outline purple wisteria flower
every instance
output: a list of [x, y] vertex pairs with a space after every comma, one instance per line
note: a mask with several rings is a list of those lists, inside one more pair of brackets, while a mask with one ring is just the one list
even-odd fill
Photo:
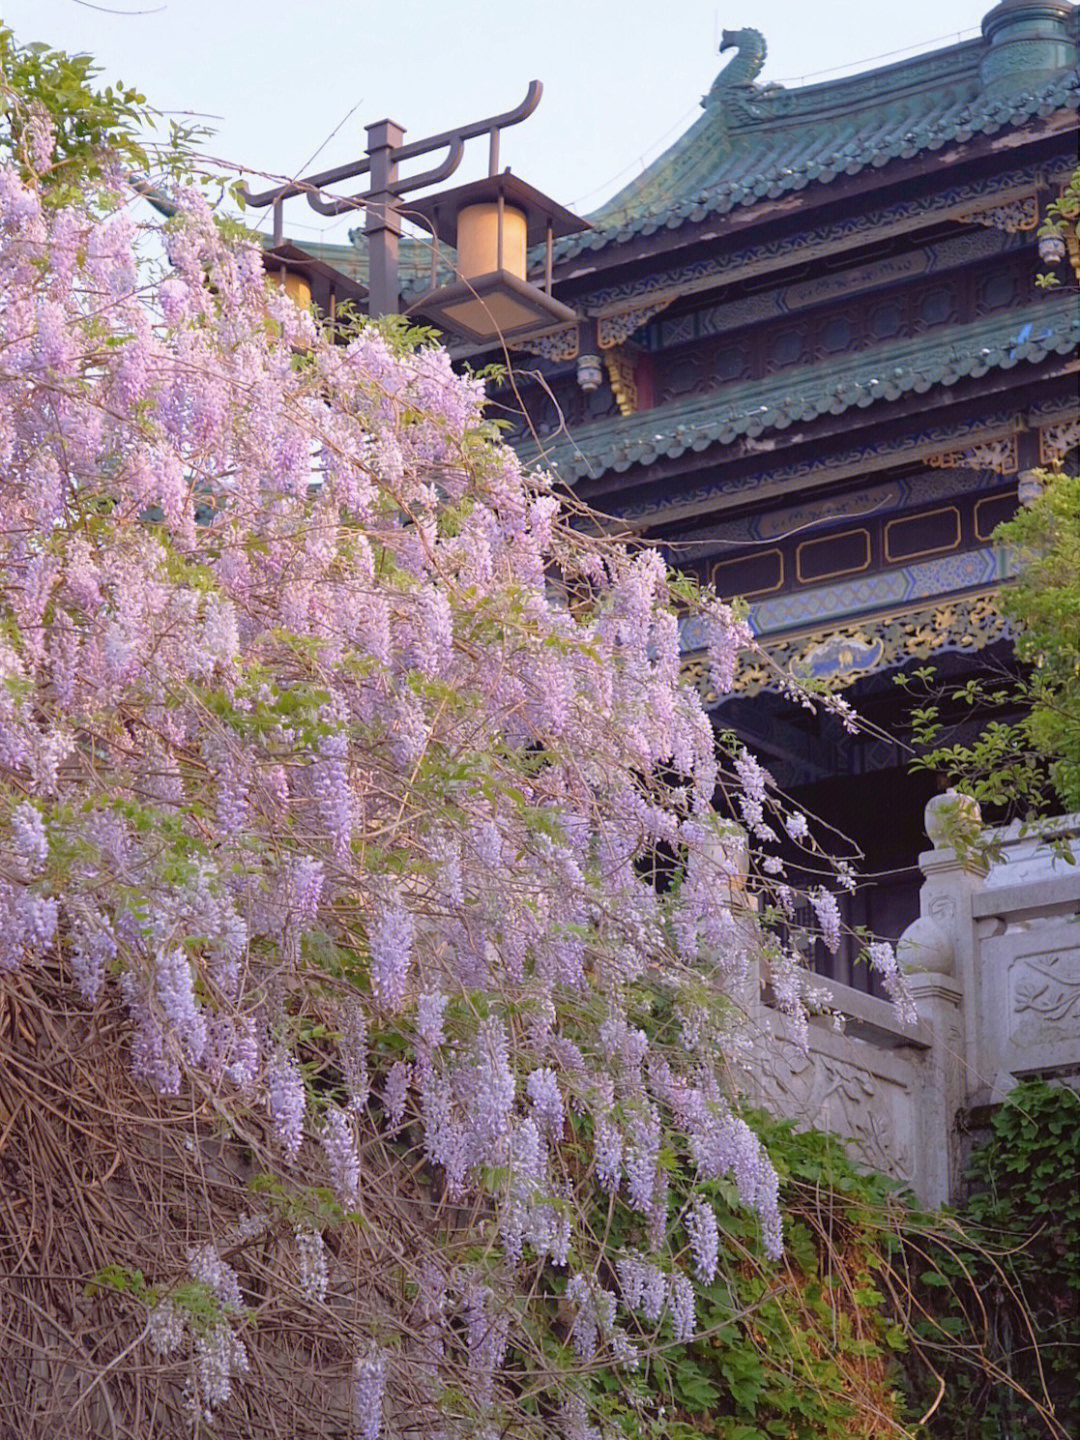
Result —
[[322, 739], [313, 769], [313, 787], [322, 820], [328, 831], [335, 860], [344, 860], [348, 853], [352, 838], [354, 819], [354, 805], [348, 770], [348, 738], [342, 734], [331, 734]]
[[719, 1249], [719, 1233], [715, 1213], [712, 1207], [700, 1197], [695, 1197], [686, 1215], [685, 1223], [690, 1242], [697, 1278], [704, 1284], [711, 1284], [717, 1274]]
[[492, 1289], [479, 1280], [467, 1286], [464, 1297], [465, 1332], [468, 1363], [470, 1399], [481, 1410], [487, 1410], [493, 1402], [495, 1377], [504, 1360], [508, 1341], [508, 1318], [504, 1309], [498, 1305]]
[[384, 1356], [374, 1347], [367, 1356], [354, 1360], [352, 1381], [352, 1406], [359, 1440], [378, 1440], [383, 1428], [383, 1412], [386, 1384], [386, 1368]]
[[554, 1138], [561, 1136], [565, 1121], [564, 1108], [556, 1074], [550, 1067], [541, 1067], [530, 1074], [526, 1082], [526, 1091], [537, 1119]]
[[820, 926], [823, 940], [830, 951], [835, 955], [840, 948], [842, 923], [839, 909], [835, 896], [821, 887], [817, 887], [808, 896]]
[[687, 1277], [680, 1273], [672, 1277], [671, 1288], [670, 1311], [676, 1343], [687, 1343], [693, 1339], [696, 1327], [695, 1314], [695, 1298], [693, 1286]]
[[310, 1302], [320, 1303], [325, 1299], [328, 1283], [328, 1275], [325, 1248], [322, 1233], [298, 1228], [295, 1233], [295, 1238], [300, 1276], [300, 1287], [303, 1297]]
[[306, 1094], [303, 1079], [296, 1061], [287, 1051], [279, 1051], [271, 1061], [267, 1071], [267, 1100], [271, 1120], [276, 1136], [290, 1158], [295, 1158], [302, 1142], [306, 1103]]
[[396, 1134], [403, 1122], [408, 1095], [412, 1080], [412, 1066], [405, 1061], [397, 1061], [390, 1067], [383, 1092], [383, 1102], [390, 1125], [390, 1135]]
[[448, 1001], [448, 997], [438, 991], [421, 994], [417, 1003], [417, 1034], [419, 1039], [432, 1048], [438, 1047], [444, 1043], [443, 1018]]
[[203, 1333], [193, 1335], [193, 1348], [196, 1365], [194, 1386], [188, 1393], [188, 1403], [192, 1411], [198, 1413], [207, 1425], [213, 1424], [215, 1410], [231, 1398], [233, 1374], [246, 1374], [249, 1368], [249, 1357], [245, 1346], [226, 1323], [214, 1324]]
[[302, 930], [316, 918], [325, 882], [322, 862], [310, 856], [303, 856], [294, 860], [290, 868], [288, 882], [290, 907], [294, 921]]
[[918, 1021], [918, 1012], [899, 967], [893, 945], [887, 941], [874, 941], [868, 945], [868, 956], [870, 965], [881, 977], [885, 989], [896, 1006], [901, 1022], [906, 1025], [915, 1025]]
[[613, 1293], [603, 1288], [595, 1278], [579, 1273], [571, 1276], [566, 1289], [566, 1297], [575, 1308], [574, 1318], [571, 1324], [570, 1337], [579, 1358], [588, 1363], [594, 1359], [600, 1342], [613, 1334], [615, 1322], [616, 1298]]
[[332, 1187], [338, 1199], [346, 1209], [354, 1209], [358, 1201], [360, 1170], [354, 1135], [346, 1114], [335, 1106], [327, 1111], [321, 1136], [321, 1143], [330, 1173]]
[[507, 1033], [502, 1021], [496, 1017], [490, 1017], [481, 1024], [475, 1043], [472, 1066], [458, 1072], [464, 1103], [467, 1138], [471, 1164], [498, 1164], [497, 1144], [507, 1132], [516, 1092], [516, 1082], [510, 1066]]
[[17, 806], [11, 816], [12, 835], [15, 851], [25, 863], [30, 873], [35, 874], [43, 868], [48, 858], [48, 840], [43, 820], [39, 811], [28, 802], [24, 801]]
[[376, 998], [384, 1008], [393, 1011], [400, 1007], [404, 998], [411, 966], [414, 935], [414, 923], [412, 915], [404, 906], [396, 893], [392, 893], [389, 899], [378, 908], [369, 930], [369, 943], [371, 955], [371, 983]]
[[597, 1178], [602, 1188], [609, 1193], [614, 1193], [618, 1188], [622, 1175], [623, 1137], [612, 1117], [600, 1115], [595, 1121], [594, 1143], [595, 1147], [595, 1163]]
[[178, 1038], [185, 1058], [195, 1064], [202, 1058], [207, 1036], [206, 1020], [195, 994], [191, 964], [184, 949], [178, 948], [168, 951], [159, 951], [154, 960], [154, 975], [156, 996], [168, 1026]]
[[370, 1079], [368, 1067], [368, 1035], [366, 1018], [358, 1002], [350, 1001], [341, 1008], [339, 1021], [341, 1034], [338, 1050], [345, 1086], [349, 1098], [347, 1109], [356, 1114], [366, 1106], [370, 1091]]
[[231, 1062], [225, 1070], [226, 1078], [240, 1090], [250, 1090], [257, 1077], [260, 1059], [260, 1051], [257, 1022], [250, 1016], [241, 1016], [234, 1026], [233, 1051]]
[[182, 1344], [187, 1328], [187, 1314], [171, 1300], [167, 1298], [160, 1301], [149, 1313], [147, 1324], [147, 1339], [152, 1350], [158, 1357], [165, 1357], [175, 1352]]
[[630, 1202], [639, 1211], [647, 1213], [651, 1207], [656, 1183], [661, 1143], [661, 1130], [659, 1116], [653, 1106], [645, 1113], [631, 1116], [628, 1127], [629, 1135], [625, 1158], [626, 1173]]
[[648, 1263], [645, 1268], [641, 1294], [640, 1307], [644, 1318], [652, 1323], [659, 1322], [668, 1303], [670, 1288], [669, 1277], [655, 1264]]
[[739, 651], [752, 643], [753, 635], [746, 621], [736, 619], [730, 607], [721, 601], [711, 601], [704, 609], [705, 643], [712, 681], [719, 694], [728, 694], [733, 687]]
[[192, 1277], [209, 1288], [221, 1304], [227, 1308], [240, 1312], [245, 1310], [237, 1274], [229, 1264], [221, 1259], [213, 1245], [207, 1242], [187, 1250], [187, 1266]]

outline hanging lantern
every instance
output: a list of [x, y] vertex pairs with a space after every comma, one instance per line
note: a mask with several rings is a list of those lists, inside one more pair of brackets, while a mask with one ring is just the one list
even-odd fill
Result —
[[577, 382], [580, 389], [587, 393], [595, 392], [603, 382], [603, 368], [600, 356], [596, 354], [583, 354], [577, 360]]
[[[410, 204], [408, 218], [424, 220], [438, 240], [458, 250], [457, 281], [431, 290], [410, 307], [441, 326], [479, 344], [515, 341], [576, 322], [576, 313], [551, 295], [552, 249], [554, 239], [586, 229], [589, 224], [507, 171]], [[546, 244], [544, 289], [526, 280], [527, 251], [540, 243]]]
[[1058, 234], [1046, 234], [1039, 236], [1037, 244], [1040, 260], [1045, 264], [1056, 266], [1063, 262], [1067, 253], [1065, 240]]

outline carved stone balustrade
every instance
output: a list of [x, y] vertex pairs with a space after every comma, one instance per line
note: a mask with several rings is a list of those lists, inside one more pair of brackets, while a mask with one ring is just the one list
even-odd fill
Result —
[[774, 1113], [843, 1135], [855, 1159], [910, 1185], [922, 1203], [933, 1205], [959, 1198], [968, 1115], [1000, 1101], [1018, 1081], [1040, 1075], [1080, 1086], [1080, 816], [1067, 817], [1026, 832], [1016, 825], [992, 833], [994, 863], [980, 865], [948, 844], [958, 825], [970, 834], [979, 816], [962, 796], [938, 796], [927, 806], [927, 829], [934, 848], [919, 856], [923, 876], [919, 916], [906, 930], [897, 950], [919, 1016], [916, 1025], [904, 1026], [891, 1005], [847, 986], [808, 977], [823, 994], [824, 1008], [844, 1017], [841, 1031], [824, 1015], [810, 1022], [808, 1044], [802, 1043], [791, 1020], [762, 999], [752, 1007], [758, 1038], [753, 1063], [752, 1099]]

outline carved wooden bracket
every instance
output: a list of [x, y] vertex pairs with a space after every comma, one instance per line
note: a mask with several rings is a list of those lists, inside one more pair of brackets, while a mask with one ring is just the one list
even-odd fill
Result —
[[597, 317], [598, 343], [601, 350], [608, 350], [619, 346], [642, 325], [669, 306], [676, 297], [672, 295], [662, 299], [640, 303], [616, 313]]
[[638, 406], [638, 393], [635, 378], [635, 355], [629, 349], [621, 348], [605, 350], [604, 357], [613, 393], [621, 414], [627, 416], [636, 414]]
[[1073, 418], [1060, 423], [1044, 426], [1039, 429], [1040, 465], [1053, 469], [1057, 469], [1068, 452], [1080, 444], [1080, 418]]
[[551, 361], [569, 361], [577, 358], [580, 349], [579, 326], [571, 325], [546, 335], [513, 344], [508, 347], [511, 351], [523, 351], [534, 354]]
[[957, 215], [957, 220], [1000, 230], [1011, 234], [1034, 230], [1039, 222], [1039, 210], [1037, 194], [1033, 192], [1006, 203], [984, 205]]
[[981, 442], [962, 450], [943, 452], [926, 457], [926, 464], [932, 468], [962, 468], [978, 470], [988, 469], [1003, 475], [1015, 473], [1019, 467], [1019, 460], [1016, 434], [1012, 434], [986, 442]]

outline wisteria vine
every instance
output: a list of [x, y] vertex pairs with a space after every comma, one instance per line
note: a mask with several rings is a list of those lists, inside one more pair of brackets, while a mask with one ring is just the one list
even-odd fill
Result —
[[[749, 867], [748, 848], [776, 841], [767, 774], [745, 752], [722, 759], [696, 690], [681, 678], [676, 601], [703, 614], [714, 686], [729, 690], [749, 630], [717, 599], [675, 591], [658, 555], [589, 538], [542, 475], [527, 475], [484, 418], [482, 383], [453, 371], [445, 351], [369, 327], [335, 335], [266, 284], [258, 246], [225, 240], [197, 190], [179, 190], [159, 276], [140, 261], [133, 199], [121, 182], [81, 204], [47, 208], [32, 179], [0, 169], [0, 822], [0, 975], [60, 964], [86, 1007], [118, 1006], [134, 1077], [159, 1097], [197, 1095], [252, 1151], [289, 1210], [296, 1305], [338, 1327], [349, 1280], [323, 1232], [355, 1228], [383, 1259], [350, 1335], [349, 1390], [357, 1434], [375, 1440], [396, 1408], [425, 1403], [432, 1435], [490, 1423], [523, 1391], [542, 1396], [536, 1433], [586, 1433], [580, 1378], [596, 1365], [635, 1368], [666, 1322], [679, 1343], [694, 1335], [694, 1287], [717, 1273], [717, 1218], [702, 1195], [681, 1215], [668, 1188], [673, 1153], [704, 1181], [731, 1179], [775, 1256], [782, 1244], [776, 1173], [738, 1108], [727, 1056], [740, 1022], [738, 997], [764, 955], [793, 1013], [804, 1004], [790, 952], [762, 938], [746, 890], [781, 864]], [[190, 1357], [184, 1404], [200, 1425], [220, 1417], [248, 1370], [247, 1299], [226, 1254], [264, 1233], [212, 1234], [180, 1274], [149, 1276], [146, 1353]], [[365, 1162], [373, 1135], [424, 1170], [432, 1202], [377, 1206], [386, 1178]], [[638, 1250], [609, 1254], [592, 1218], [617, 1202], [637, 1227]], [[837, 902], [823, 883], [807, 897], [830, 944], [837, 940]], [[657, 887], [650, 862], [660, 849], [676, 857], [677, 883]], [[548, 1321], [564, 1359], [536, 1340], [536, 1320], [562, 1294]], [[812, 844], [798, 814], [781, 821], [791, 839]], [[726, 783], [732, 818], [713, 808]]]

